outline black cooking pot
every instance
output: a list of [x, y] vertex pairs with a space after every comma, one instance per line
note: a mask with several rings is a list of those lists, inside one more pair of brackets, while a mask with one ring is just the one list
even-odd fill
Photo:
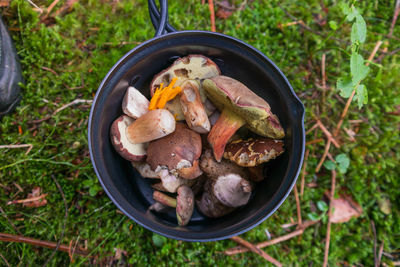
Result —
[[[88, 126], [89, 149], [94, 169], [104, 190], [119, 209], [130, 218], [142, 226], [152, 231], [171, 238], [189, 241], [208, 241], [224, 239], [252, 229], [274, 213], [286, 198], [295, 183], [302, 164], [305, 142], [303, 119], [304, 115], [304, 108], [285, 76], [272, 61], [255, 48], [235, 38], [223, 34], [204, 31], [176, 31], [167, 21], [167, 0], [160, 0], [160, 12], [153, 1], [149, 0], [150, 15], [157, 32], [156, 37], [141, 44], [130, 51], [115, 64], [106, 76], [99, 87], [92, 106]], [[247, 205], [222, 218], [214, 219], [208, 218], [195, 211], [189, 224], [184, 227], [177, 226], [175, 212], [164, 214], [149, 212], [148, 207], [153, 203], [152, 192], [148, 179], [142, 178], [135, 169], [114, 150], [110, 141], [109, 133], [112, 122], [122, 114], [121, 105], [124, 94], [128, 86], [132, 85], [141, 91], [145, 96], [149, 97], [149, 85], [154, 75], [166, 68], [178, 58], [189, 54], [202, 54], [212, 59], [219, 67], [224, 75], [232, 77], [240, 81], [269, 103], [274, 113], [278, 116], [285, 131], [285, 153], [267, 165], [265, 172], [266, 179], [257, 185], [251, 199]]]

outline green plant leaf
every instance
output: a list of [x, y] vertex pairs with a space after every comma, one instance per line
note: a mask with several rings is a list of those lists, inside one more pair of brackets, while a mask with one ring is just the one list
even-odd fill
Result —
[[328, 160], [330, 161], [325, 161], [324, 163], [324, 167], [329, 170], [334, 170], [336, 168], [336, 164], [332, 161]]
[[338, 29], [338, 25], [337, 25], [336, 21], [329, 21], [329, 25], [332, 30], [337, 30]]
[[311, 220], [319, 220], [320, 218], [320, 217], [317, 213], [313, 212], [309, 213], [308, 212], [307, 217]]
[[336, 85], [338, 90], [340, 91], [340, 95], [345, 98], [349, 98], [352, 93], [353, 89], [352, 79], [350, 77], [347, 77], [343, 78], [339, 78]]
[[350, 66], [352, 78], [352, 82], [353, 86], [356, 86], [360, 81], [366, 77], [369, 71], [369, 67], [364, 65], [364, 60], [362, 56], [356, 52], [353, 52], [350, 59]]
[[350, 10], [350, 8], [349, 8], [345, 10], [342, 9], [342, 11], [347, 12], [347, 17], [345, 18], [349, 21], [353, 21], [356, 16], [360, 14], [358, 12], [357, 10], [353, 5]]
[[98, 191], [96, 187], [90, 187], [89, 190], [89, 195], [93, 197], [97, 195]]
[[350, 161], [346, 154], [342, 153], [342, 154], [337, 155], [335, 159], [336, 163], [337, 163], [338, 171], [343, 174], [346, 173], [348, 168], [350, 164]]
[[325, 213], [327, 210], [328, 212], [328, 207], [329, 209], [328, 205], [323, 201], [321, 200], [317, 202], [317, 206], [319, 210]]
[[357, 13], [356, 17], [356, 21], [352, 24], [351, 39], [352, 43], [356, 43], [357, 41], [361, 43], [364, 43], [366, 38], [366, 25], [365, 21], [361, 15]]
[[359, 109], [361, 109], [363, 105], [368, 103], [368, 93], [365, 85], [361, 84], [356, 88], [356, 93], [358, 105]]
[[160, 247], [162, 247], [166, 241], [166, 237], [159, 235], [154, 233], [152, 237], [152, 240], [155, 246]]

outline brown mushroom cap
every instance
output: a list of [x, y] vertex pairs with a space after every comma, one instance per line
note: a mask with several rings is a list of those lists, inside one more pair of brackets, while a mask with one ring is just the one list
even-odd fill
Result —
[[280, 139], [284, 137], [284, 131], [276, 115], [273, 114], [269, 105], [266, 101], [257, 95], [242, 83], [232, 78], [225, 76], [217, 76], [203, 81], [203, 86], [210, 99], [221, 111], [227, 108], [231, 110], [246, 121], [246, 125], [253, 131], [258, 134], [263, 136]]
[[[175, 86], [179, 86], [188, 79], [203, 79], [213, 77], [221, 74], [221, 73], [217, 65], [211, 60], [205, 56], [201, 55], [192, 54], [182, 58], [175, 60], [173, 64], [166, 69], [155, 75], [150, 85], [150, 93], [152, 97], [155, 90], [159, 87], [161, 83], [164, 83], [164, 86], [168, 85], [175, 76], [179, 79], [175, 82]], [[170, 101], [165, 105], [165, 109], [169, 110], [179, 121], [186, 119], [182, 111], [180, 101], [178, 96]], [[205, 102], [206, 96], [202, 89], [200, 87], [200, 93], [202, 102]]]
[[[154, 171], [159, 166], [167, 166], [169, 171], [179, 170], [183, 168], [189, 168], [196, 165], [195, 162], [200, 156], [202, 147], [201, 142], [201, 138], [199, 134], [189, 129], [185, 124], [177, 123], [175, 131], [167, 136], [150, 142], [147, 151], [147, 161]], [[201, 174], [196, 168], [192, 168], [192, 175], [185, 175], [187, 179], [195, 178]]]
[[110, 135], [111, 141], [115, 149], [121, 156], [127, 160], [132, 161], [139, 161], [144, 159], [146, 155], [146, 149], [147, 143], [134, 144], [129, 141], [126, 135], [126, 128], [134, 122], [135, 120], [126, 115], [122, 115], [113, 122], [110, 131]]
[[182, 226], [187, 225], [193, 213], [194, 207], [194, 196], [193, 192], [190, 187], [184, 185], [180, 187], [179, 187], [177, 191], [178, 195], [177, 196], [176, 217], [177, 215], [178, 224]]
[[224, 158], [229, 159], [239, 165], [245, 167], [253, 167], [270, 160], [275, 158], [280, 155], [284, 152], [284, 145], [283, 141], [264, 138], [255, 139], [251, 138], [247, 140], [237, 140], [230, 143], [225, 147]]

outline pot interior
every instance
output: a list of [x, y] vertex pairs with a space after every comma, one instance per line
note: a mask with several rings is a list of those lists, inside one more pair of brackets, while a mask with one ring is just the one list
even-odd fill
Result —
[[[194, 241], [205, 241], [223, 239], [246, 231], [259, 224], [276, 210], [289, 193], [296, 179], [302, 162], [304, 147], [303, 106], [294, 94], [287, 80], [275, 65], [255, 49], [236, 39], [220, 34], [195, 31], [185, 31], [169, 34], [149, 41], [132, 50], [119, 61], [108, 74], [101, 84], [92, 107], [89, 129], [89, 144], [93, 165], [103, 187], [115, 204], [129, 217], [148, 229], [172, 238]], [[149, 212], [148, 208], [153, 202], [151, 184], [150, 180], [141, 177], [134, 169], [129, 162], [125, 160], [114, 150], [110, 141], [109, 133], [112, 122], [122, 114], [121, 104], [125, 91], [129, 85], [134, 86], [149, 98], [149, 85], [154, 75], [166, 68], [176, 59], [189, 54], [201, 54], [210, 58], [220, 67], [222, 74], [239, 80], [270, 104], [272, 110], [278, 117], [285, 130], [285, 153], [268, 164], [265, 169], [265, 180], [257, 184], [251, 199], [247, 205], [226, 216], [216, 219], [207, 218], [195, 211], [189, 224], [185, 227], [178, 227], [174, 210], [165, 214]]]

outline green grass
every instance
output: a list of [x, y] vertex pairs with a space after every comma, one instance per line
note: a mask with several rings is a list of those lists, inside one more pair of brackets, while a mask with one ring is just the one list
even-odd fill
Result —
[[[151, 25], [145, 1], [78, 1], [71, 12], [47, 26], [40, 21], [39, 15], [27, 1], [15, 0], [3, 13], [3, 18], [11, 28], [20, 30], [11, 32], [20, 57], [26, 83], [23, 88], [23, 99], [15, 113], [4, 118], [0, 124], [0, 144], [33, 144], [33, 150], [25, 156], [26, 149], [2, 149], [0, 164], [0, 204], [7, 216], [24, 236], [57, 242], [64, 224], [64, 208], [63, 199], [50, 175], [55, 175], [63, 190], [68, 204], [68, 215], [63, 244], [78, 240], [97, 256], [96, 260], [75, 256], [74, 265], [80, 262], [84, 265], [110, 262], [117, 248], [128, 252], [119, 262], [123, 264], [144, 265], [196, 265], [269, 266], [261, 257], [248, 253], [231, 257], [218, 253], [236, 244], [229, 240], [205, 243], [189, 243], [168, 239], [154, 243], [153, 233], [139, 226], [120, 213], [103, 191], [92, 168], [87, 147], [87, 121], [90, 106], [77, 105], [59, 112], [52, 119], [33, 125], [30, 121], [43, 118], [61, 106], [77, 98], [92, 99], [102, 79], [115, 62], [138, 43], [152, 38], [154, 31]], [[400, 238], [399, 199], [400, 153], [399, 116], [390, 115], [400, 104], [400, 71], [399, 54], [384, 57], [379, 65], [371, 65], [372, 70], [365, 81], [369, 94], [369, 103], [359, 111], [354, 101], [342, 128], [357, 130], [356, 141], [352, 143], [344, 131], [339, 135], [343, 144], [340, 149], [331, 148], [332, 156], [344, 152], [351, 160], [348, 172], [337, 177], [337, 192], [346, 189], [363, 208], [362, 216], [347, 223], [332, 225], [329, 265], [341, 265], [372, 266], [374, 260], [371, 221], [375, 223], [379, 247], [384, 240], [384, 254], [382, 261], [389, 266], [399, 258]], [[350, 38], [351, 28], [347, 22], [332, 35], [339, 40], [323, 39], [332, 32], [328, 24], [320, 26], [313, 17], [314, 12], [339, 25], [344, 17], [336, 1], [323, 1], [328, 10], [326, 14], [318, 1], [264, 1], [248, 1], [244, 9], [236, 12], [226, 20], [217, 19], [217, 30], [240, 39], [258, 48], [275, 62], [287, 76], [306, 108], [306, 128], [314, 124], [314, 117], [319, 117], [329, 129], [333, 129], [338, 122], [346, 100], [339, 97], [335, 85], [337, 79], [349, 72], [349, 58], [344, 51]], [[302, 236], [265, 249], [267, 253], [287, 266], [322, 266], [326, 228], [325, 221], [306, 230]], [[393, 1], [365, 1], [357, 3], [367, 23], [368, 35], [362, 53], [366, 59], [379, 39], [385, 42], [382, 47], [392, 51], [399, 48], [400, 27], [395, 27], [392, 40], [387, 38], [393, 14]], [[315, 205], [330, 187], [330, 172], [324, 169], [316, 175], [314, 171], [324, 149], [324, 143], [309, 146], [306, 183], [315, 182], [319, 187], [313, 188], [306, 187], [301, 202], [303, 220], [315, 209]], [[210, 29], [208, 6], [194, 0], [186, 1], [170, 1], [170, 22], [178, 29]], [[33, 266], [42, 264], [52, 255], [52, 250], [19, 243], [0, 242], [0, 252], [12, 266]], [[272, 217], [242, 237], [254, 243], [267, 240], [265, 229], [275, 236], [287, 233], [279, 226], [296, 219], [296, 206], [292, 194]], [[38, 208], [28, 208], [21, 205], [5, 205], [10, 199], [24, 199], [35, 186], [40, 186], [47, 195], [48, 204]], [[278, 5], [278, 3], [291, 14], [302, 20], [321, 36], [297, 26], [288, 26], [281, 30], [276, 25], [292, 21]], [[324, 94], [318, 87], [322, 53], [326, 54], [328, 84], [331, 89]], [[57, 252], [50, 262], [51, 267], [71, 264], [67, 253]], [[18, 234], [5, 216], [0, 216], [0, 232]], [[391, 213], [386, 216], [378, 206], [383, 201], [390, 201]], [[45, 9], [52, 1], [40, 1], [34, 2]], [[307, 140], [324, 137], [322, 133], [307, 135]], [[365, 122], [352, 125], [348, 120], [361, 120]], [[57, 10], [66, 2], [62, 0], [53, 10]], [[21, 186], [25, 192], [19, 192], [15, 184]], [[121, 41], [131, 43], [127, 45], [120, 45]]]

